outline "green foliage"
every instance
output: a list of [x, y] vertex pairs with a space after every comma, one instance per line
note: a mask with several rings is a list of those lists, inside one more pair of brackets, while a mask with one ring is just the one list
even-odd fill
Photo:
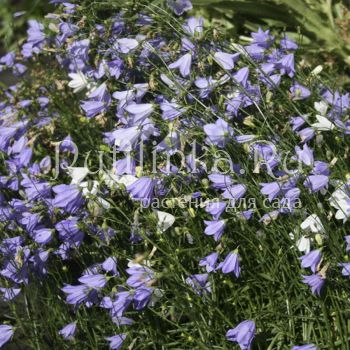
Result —
[[[51, 7], [48, 2], [48, 0], [13, 1], [9, 0], [0, 0], [0, 49], [2, 48], [7, 51], [13, 49], [24, 36], [27, 26], [26, 24], [28, 19], [43, 17], [46, 13], [48, 13]], [[16, 13], [19, 15], [14, 15]]]
[[259, 25], [264, 25], [270, 28], [275, 28], [282, 29], [290, 33], [292, 37], [303, 35], [305, 37], [303, 43], [307, 45], [309, 50], [336, 54], [340, 60], [350, 66], [350, 34], [349, 30], [350, 18], [349, 8], [346, 1], [318, 0], [262, 0], [258, 1], [250, 0], [192, 0], [197, 9], [208, 9], [207, 14], [217, 18], [231, 21], [239, 34], [245, 33], [245, 30], [256, 30]]

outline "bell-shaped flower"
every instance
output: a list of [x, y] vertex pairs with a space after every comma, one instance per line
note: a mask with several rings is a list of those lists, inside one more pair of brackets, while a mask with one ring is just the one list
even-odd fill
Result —
[[187, 53], [181, 57], [176, 61], [169, 65], [169, 69], [179, 69], [180, 73], [183, 77], [185, 77], [189, 76], [191, 68], [192, 61], [192, 57], [191, 53]]
[[235, 252], [231, 252], [226, 256], [225, 260], [218, 265], [217, 270], [221, 269], [221, 271], [225, 274], [233, 273], [237, 278], [241, 275], [240, 274], [239, 255]]
[[239, 58], [240, 54], [239, 53], [231, 54], [223, 52], [216, 52], [214, 55], [214, 57], [217, 62], [220, 66], [226, 70], [231, 70], [234, 68], [235, 64]]
[[321, 260], [322, 256], [321, 251], [317, 249], [316, 249], [303, 256], [299, 258], [301, 261], [301, 267], [304, 268], [310, 268], [313, 273], [315, 273]]
[[122, 39], [117, 39], [114, 44], [114, 47], [116, 51], [124, 54], [127, 54], [134, 49], [139, 45], [139, 43], [136, 39], [128, 38], [120, 38]]
[[77, 324], [78, 323], [74, 322], [72, 323], [71, 323], [62, 328], [58, 333], [66, 340], [71, 340], [73, 339], [76, 332], [76, 328]]
[[255, 336], [256, 328], [254, 321], [250, 320], [246, 320], [238, 324], [234, 329], [230, 329], [226, 334], [226, 338], [230, 341], [235, 342], [240, 346], [241, 350], [250, 350], [252, 342]]

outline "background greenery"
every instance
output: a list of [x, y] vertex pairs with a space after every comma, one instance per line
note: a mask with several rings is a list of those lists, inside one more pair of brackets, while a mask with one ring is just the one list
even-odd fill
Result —
[[[248, 36], [251, 31], [256, 31], [260, 25], [273, 31], [286, 33], [300, 44], [305, 58], [304, 64], [312, 66], [322, 61], [331, 76], [338, 74], [337, 84], [349, 86], [350, 58], [350, 0], [344, 0], [200, 0], [193, 0], [194, 10], [209, 21], [224, 28], [235, 38]], [[53, 9], [48, 0], [0, 0], [0, 52], [8, 51], [19, 45], [26, 31], [26, 23], [28, 19], [42, 17]], [[14, 13], [21, 12], [20, 16], [14, 18]], [[104, 3], [112, 3], [116, 0], [108, 0]], [[152, 0], [156, 4], [159, 0]]]

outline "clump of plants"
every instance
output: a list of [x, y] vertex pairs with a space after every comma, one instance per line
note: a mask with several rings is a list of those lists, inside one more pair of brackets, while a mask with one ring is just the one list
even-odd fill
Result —
[[1, 69], [14, 75], [16, 84], [1, 89], [0, 112], [0, 222], [2, 234], [0, 244], [0, 294], [5, 308], [0, 323], [0, 347], [11, 345], [36, 349], [56, 348], [93, 349], [252, 349], [346, 349], [350, 335], [347, 319], [350, 311], [348, 253], [350, 246], [347, 221], [350, 215], [350, 187], [348, 168], [350, 94], [332, 89], [331, 82], [322, 80], [320, 65], [309, 71], [299, 66], [298, 45], [286, 35], [274, 36], [265, 28], [252, 33], [249, 45], [229, 40], [226, 33], [207, 25], [202, 18], [191, 16], [192, 4], [187, 0], [149, 2], [144, 0], [117, 2], [82, 1], [77, 4], [55, 1], [56, 11], [47, 15], [43, 21], [29, 20], [28, 37], [19, 52], [12, 51], [0, 58]]

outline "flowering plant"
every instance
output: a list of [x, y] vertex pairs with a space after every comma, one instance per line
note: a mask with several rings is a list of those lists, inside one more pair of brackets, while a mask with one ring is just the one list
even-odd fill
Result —
[[298, 67], [298, 44], [286, 36], [275, 36], [268, 30], [253, 31], [249, 46], [234, 42], [200, 18], [185, 15], [192, 8], [191, 1], [143, 1], [70, 3], [52, 0], [58, 9], [41, 21], [29, 21], [28, 37], [20, 52], [10, 52], [0, 58], [1, 69], [14, 73], [16, 84], [1, 89], [0, 126], [1, 175], [0, 180], [0, 223], [3, 234], [0, 244], [1, 299], [9, 305], [0, 329], [0, 347], [11, 340], [33, 348], [120, 348], [127, 345], [131, 349], [228, 349], [233, 341], [241, 348], [315, 349], [342, 343], [347, 337], [346, 313], [349, 306], [347, 253], [349, 242], [346, 227], [350, 212], [350, 183], [345, 172], [348, 153], [350, 95], [333, 89], [319, 78], [320, 68], [307, 72]]

